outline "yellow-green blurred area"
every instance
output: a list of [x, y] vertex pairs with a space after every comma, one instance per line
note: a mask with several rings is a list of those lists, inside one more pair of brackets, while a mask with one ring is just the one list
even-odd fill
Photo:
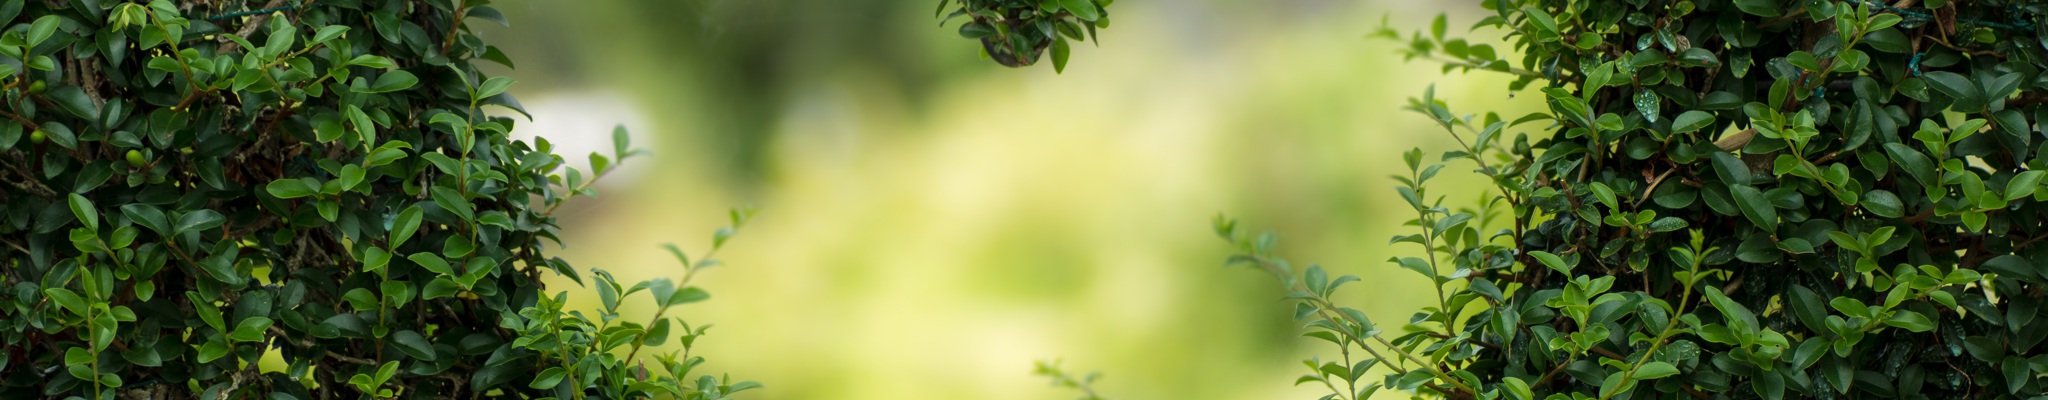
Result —
[[[566, 259], [579, 268], [603, 268], [629, 284], [656, 277], [680, 278], [680, 266], [658, 245], [671, 241], [700, 256], [730, 206], [756, 204], [762, 213], [717, 256], [727, 263], [695, 277], [714, 297], [679, 310], [691, 322], [717, 325], [699, 344], [705, 371], [766, 383], [751, 399], [1062, 399], [1074, 397], [1031, 375], [1033, 360], [1060, 358], [1069, 370], [1103, 372], [1097, 390], [1116, 399], [1309, 398], [1324, 389], [1291, 386], [1306, 356], [1332, 353], [1328, 344], [1299, 337], [1279, 283], [1261, 272], [1220, 266], [1232, 249], [1210, 231], [1210, 218], [1221, 211], [1251, 227], [1281, 231], [1281, 253], [1300, 264], [1317, 263], [1365, 278], [1337, 297], [1394, 329], [1430, 299], [1427, 280], [1384, 261], [1420, 249], [1386, 245], [1412, 214], [1392, 189], [1402, 150], [1450, 151], [1457, 144], [1426, 118], [1400, 108], [1431, 85], [1459, 113], [1498, 111], [1511, 120], [1539, 106], [1528, 93], [1512, 99], [1503, 74], [1442, 74], [1434, 62], [1402, 62], [1397, 42], [1365, 39], [1386, 15], [1405, 35], [1449, 11], [1453, 35], [1488, 14], [1474, 2], [1303, 0], [1123, 0], [1113, 5], [1099, 45], [1078, 45], [1064, 76], [1047, 65], [1011, 70], [981, 58], [979, 46], [933, 18], [934, 0], [499, 0], [513, 26], [485, 28], [485, 37], [517, 61], [515, 93], [536, 117], [518, 131], [548, 138], [573, 160], [609, 146], [610, 127], [623, 122], [651, 156], [632, 159], [600, 185], [601, 196], [564, 211]], [[1481, 189], [1466, 163], [1452, 163], [1438, 192], [1468, 204]], [[557, 278], [550, 282], [594, 308], [595, 292]], [[654, 311], [644, 294], [629, 301], [628, 319], [644, 320]], [[1498, 31], [1469, 34], [1476, 41], [1498, 41]]]

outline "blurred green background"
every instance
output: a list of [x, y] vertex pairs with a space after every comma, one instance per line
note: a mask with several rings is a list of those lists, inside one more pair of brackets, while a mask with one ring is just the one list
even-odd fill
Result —
[[[1029, 372], [1036, 359], [1062, 358], [1069, 369], [1105, 373], [1097, 389], [1117, 399], [1234, 399], [1312, 396], [1323, 389], [1291, 386], [1301, 358], [1330, 350], [1298, 336], [1277, 282], [1255, 270], [1218, 268], [1231, 249], [1212, 235], [1207, 222], [1219, 211], [1283, 233], [1282, 254], [1367, 278], [1337, 298], [1384, 321], [1401, 321], [1428, 300], [1425, 280], [1383, 261], [1414, 250], [1385, 245], [1409, 216], [1391, 188], [1404, 149], [1443, 151], [1456, 145], [1425, 119], [1399, 108], [1430, 85], [1459, 112], [1498, 110], [1511, 119], [1539, 106], [1506, 93], [1506, 77], [1483, 73], [1442, 75], [1434, 63], [1401, 61], [1398, 43], [1364, 38], [1386, 15], [1403, 33], [1423, 28], [1439, 13], [1450, 12], [1452, 27], [1467, 27], [1487, 13], [1474, 2], [1315, 0], [1124, 0], [1114, 5], [1099, 46], [1079, 46], [1064, 76], [1045, 65], [1013, 71], [980, 58], [978, 45], [935, 23], [932, 0], [499, 0], [513, 25], [482, 30], [518, 62], [514, 92], [537, 118], [518, 132], [547, 137], [572, 156], [607, 148], [611, 125], [623, 123], [653, 156], [633, 160], [601, 186], [602, 195], [565, 212], [566, 259], [581, 268], [605, 268], [628, 282], [681, 274], [659, 244], [670, 241], [701, 254], [730, 206], [754, 203], [764, 211], [720, 256], [728, 263], [697, 278], [715, 297], [682, 310], [690, 322], [717, 324], [703, 343], [708, 370], [767, 383], [752, 399], [1070, 399]], [[1471, 174], [1446, 173], [1453, 199], [1477, 198]], [[596, 297], [560, 279], [552, 286]], [[628, 314], [643, 320], [653, 309], [641, 306]], [[1483, 30], [1473, 40], [1495, 40], [1500, 34]]]

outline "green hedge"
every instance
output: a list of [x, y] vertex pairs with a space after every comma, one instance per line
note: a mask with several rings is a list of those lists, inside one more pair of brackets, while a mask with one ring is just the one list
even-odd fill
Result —
[[1484, 202], [1447, 204], [1428, 182], [1443, 169], [1438, 156], [1411, 151], [1399, 189], [1417, 232], [1392, 239], [1422, 251], [1392, 262], [1436, 289], [1433, 304], [1397, 326], [1380, 325], [1331, 297], [1354, 276], [1330, 277], [1319, 267], [1298, 268], [1276, 256], [1273, 235], [1250, 233], [1219, 217], [1216, 230], [1241, 250], [1231, 261], [1270, 271], [1286, 284], [1311, 337], [1334, 343], [1342, 351], [1306, 362], [1312, 371], [1297, 382], [1330, 388], [1330, 399], [1359, 399], [1385, 387], [1445, 398], [1564, 399], [1681, 398], [2034, 398], [2048, 392], [2044, 285], [2048, 285], [2047, 137], [2048, 82], [2045, 78], [2048, 2], [2028, 0], [1858, 2], [1807, 0], [1485, 0], [1488, 15], [1473, 29], [1504, 34], [1509, 49], [1453, 37], [1441, 16], [1428, 32], [1378, 34], [1408, 43], [1406, 56], [1442, 61], [1450, 71], [1494, 71], [1519, 76], [1509, 89], [1534, 88], [1546, 99], [1548, 111], [1525, 116], [1461, 115], [1427, 94], [1408, 107], [1438, 122], [1462, 147], [1439, 158], [1491, 179]]
[[[687, 378], [701, 361], [686, 351], [705, 330], [666, 315], [670, 306], [707, 299], [687, 278], [716, 260], [681, 258], [687, 272], [681, 286], [665, 279], [624, 288], [599, 269], [589, 279], [545, 250], [560, 241], [555, 210], [571, 197], [592, 194], [590, 183], [632, 152], [621, 130], [613, 154], [592, 156], [593, 171], [566, 170], [545, 139], [517, 142], [507, 135], [518, 119], [486, 115], [484, 105], [526, 113], [506, 91], [514, 81], [481, 73], [480, 63], [514, 64], [470, 31], [465, 21], [505, 22], [488, 0], [329, 0], [301, 3], [69, 1], [0, 1], [0, 190], [0, 398], [262, 398], [617, 397], [718, 398], [759, 385], [709, 376]], [[603, 308], [595, 315], [564, 312], [565, 293], [548, 294], [541, 285], [543, 273], [561, 274], [598, 288]], [[648, 290], [661, 312], [650, 321], [617, 320], [619, 297]], [[662, 344], [678, 336], [685, 352], [654, 355], [640, 346]], [[272, 370], [258, 361], [268, 354], [283, 359]], [[734, 211], [735, 228], [752, 212]], [[734, 231], [719, 232], [714, 250]]]

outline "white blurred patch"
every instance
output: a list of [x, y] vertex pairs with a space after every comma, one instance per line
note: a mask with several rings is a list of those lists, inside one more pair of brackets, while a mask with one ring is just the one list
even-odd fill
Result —
[[[564, 167], [582, 170], [587, 180], [591, 175], [590, 153], [596, 152], [612, 160], [616, 168], [600, 184], [606, 187], [620, 187], [638, 180], [651, 166], [650, 158], [643, 155], [620, 164], [615, 156], [612, 136], [615, 126], [625, 126], [631, 139], [631, 146], [636, 149], [657, 149], [652, 129], [644, 115], [628, 97], [616, 93], [594, 91], [590, 92], [563, 92], [543, 94], [521, 102], [533, 116], [532, 122], [514, 113], [509, 113], [518, 121], [511, 136], [515, 139], [536, 143], [535, 136], [543, 137], [552, 144], [554, 153], [564, 157]], [[567, 171], [557, 170], [565, 176]]]

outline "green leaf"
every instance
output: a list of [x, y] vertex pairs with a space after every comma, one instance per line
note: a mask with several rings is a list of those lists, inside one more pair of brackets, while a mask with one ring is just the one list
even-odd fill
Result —
[[1573, 263], [1568, 263], [1561, 257], [1551, 253], [1543, 251], [1530, 251], [1528, 254], [1545, 266], [1556, 271], [1565, 276], [1570, 276], [1573, 268]]
[[195, 310], [204, 323], [218, 331], [224, 333], [226, 332], [223, 318], [221, 312], [211, 302], [205, 301], [195, 292], [186, 292], [186, 297], [194, 306]]
[[1955, 100], [1954, 109], [1959, 112], [1974, 112], [1981, 109], [1986, 100], [1977, 85], [1970, 81], [1967, 77], [1949, 71], [1929, 71], [1922, 76], [1929, 83], [1931, 88]]
[[429, 282], [421, 291], [421, 300], [431, 300], [439, 298], [452, 296], [459, 292], [462, 288], [453, 280], [445, 276], [443, 277], [438, 277]]
[[1635, 95], [1634, 104], [1644, 119], [1648, 122], [1655, 123], [1659, 117], [1662, 102], [1662, 98], [1653, 91], [1649, 90], [1638, 90]]
[[1672, 128], [1672, 133], [1692, 133], [1708, 127], [1716, 122], [1715, 118], [1712, 113], [1696, 110], [1691, 110], [1683, 113], [1673, 119]]
[[332, 25], [319, 28], [310, 43], [323, 43], [339, 37], [351, 29], [349, 26], [341, 25]]
[[1513, 400], [1535, 400], [1533, 392], [1529, 384], [1525, 381], [1516, 377], [1509, 376], [1502, 378], [1502, 386], [1506, 388], [1509, 394], [1511, 394]]
[[225, 343], [217, 341], [211, 341], [202, 346], [198, 354], [198, 361], [201, 363], [208, 363], [225, 357], [229, 352], [229, 348]]
[[388, 263], [392, 257], [390, 253], [381, 248], [372, 246], [365, 249], [362, 261], [364, 265], [363, 272], [375, 272], [381, 270], [388, 265]]
[[2005, 200], [2008, 202], [2031, 196], [2039, 186], [2044, 175], [2048, 175], [2048, 171], [2042, 171], [2037, 170], [2022, 172], [2014, 176], [2007, 184], [2005, 188]]
[[387, 382], [396, 375], [399, 365], [399, 361], [390, 361], [380, 366], [374, 379], [379, 382]]
[[431, 253], [421, 252], [423, 253], [415, 253], [407, 257], [410, 260], [424, 268], [441, 275], [456, 275], [451, 266], [443, 259], [439, 256]]
[[86, 365], [92, 363], [95, 359], [94, 355], [84, 347], [73, 347], [65, 350], [64, 364], [68, 366]]
[[385, 57], [369, 54], [365, 54], [350, 59], [347, 64], [351, 66], [357, 66], [375, 69], [388, 69], [396, 66], [392, 61]]
[[1675, 375], [1680, 372], [1675, 365], [1660, 361], [1654, 361], [1644, 364], [1636, 370], [1634, 377], [1637, 379], [1656, 379]]
[[132, 203], [121, 206], [124, 215], [130, 220], [161, 235], [167, 236], [172, 233], [171, 227], [164, 215], [157, 207], [140, 203]]
[[347, 164], [342, 167], [339, 176], [339, 184], [343, 191], [350, 191], [364, 180], [366, 172], [363, 168], [354, 164]]
[[2000, 368], [2009, 392], [2015, 394], [2025, 388], [2032, 374], [2032, 370], [2028, 359], [2018, 356], [2007, 356], [2000, 363]]
[[1725, 319], [1730, 327], [1735, 329], [1739, 332], [1752, 333], [1759, 327], [1756, 317], [1750, 310], [1739, 303], [1729, 298], [1716, 287], [1707, 285], [1702, 292], [1715, 307], [1723, 313]]
[[685, 287], [675, 293], [669, 297], [665, 306], [673, 306], [708, 300], [711, 295], [706, 291], [696, 287]]
[[412, 330], [400, 330], [391, 336], [393, 343], [397, 344], [397, 349], [401, 352], [410, 357], [424, 361], [436, 361], [436, 355], [433, 345], [418, 333]]
[[631, 142], [631, 137], [626, 127], [622, 124], [615, 126], [612, 133], [612, 140], [615, 152], [614, 155], [617, 161], [624, 161], [628, 156], [632, 155]]
[[99, 121], [99, 109], [83, 90], [75, 86], [65, 85], [51, 88], [42, 95], [53, 102], [62, 109], [74, 116], [90, 121]]
[[220, 214], [211, 210], [202, 209], [188, 212], [180, 217], [173, 230], [175, 235], [187, 232], [200, 231], [213, 228], [218, 226], [225, 222], [225, 218]]
[[1931, 186], [1940, 184], [1936, 169], [1929, 159], [1922, 153], [1902, 143], [1886, 143], [1884, 146], [1893, 161], [1917, 182], [1924, 186]]
[[1775, 17], [1782, 14], [1780, 7], [1777, 0], [1735, 0], [1734, 2], [1737, 8], [1746, 13], [1762, 17]]
[[319, 194], [321, 183], [310, 176], [301, 178], [288, 178], [271, 181], [266, 187], [266, 191], [273, 196], [282, 199], [290, 199], [310, 196]]
[[1825, 303], [1819, 295], [1806, 287], [1794, 284], [1791, 288], [1787, 299], [1794, 316], [1811, 329], [1817, 332], [1827, 332], [1825, 322], [1828, 315], [1824, 306]]
[[64, 288], [48, 288], [43, 291], [51, 300], [63, 308], [73, 313], [81, 316], [85, 315], [88, 310], [86, 302], [74, 292]]
[[404, 90], [409, 89], [416, 85], [419, 80], [413, 74], [402, 70], [393, 70], [378, 77], [374, 83], [366, 90], [358, 91], [360, 93], [384, 93]]
[[1060, 5], [1066, 10], [1077, 18], [1086, 21], [1094, 22], [1100, 18], [1100, 12], [1092, 0], [1059, 0]]
[[400, 212], [395, 219], [388, 245], [394, 248], [406, 242], [417, 230], [423, 218], [421, 209], [417, 206], [411, 206]]
[[1872, 214], [1886, 218], [1899, 218], [1903, 216], [1904, 210], [1903, 204], [1897, 196], [1891, 192], [1883, 190], [1875, 190], [1866, 193], [1861, 205]]
[[26, 35], [27, 42], [30, 47], [38, 46], [53, 35], [60, 25], [61, 19], [55, 15], [44, 15], [33, 22]]
[[500, 76], [490, 78], [481, 84], [477, 89], [476, 99], [488, 98], [506, 92], [511, 85], [515, 83], [514, 79], [507, 77]]
[[664, 344], [670, 335], [671, 325], [669, 318], [660, 318], [653, 322], [651, 326], [642, 336], [641, 343], [646, 346], [660, 346]]
[[275, 322], [269, 318], [260, 316], [251, 317], [240, 322], [229, 336], [231, 340], [246, 342], [254, 342], [263, 340], [263, 334]]
[[436, 186], [429, 189], [433, 201], [443, 209], [450, 212], [459, 217], [464, 221], [475, 221], [474, 205], [460, 194], [453, 190], [442, 186]]
[[1065, 67], [1069, 61], [1071, 49], [1067, 40], [1063, 38], [1055, 38], [1051, 47], [1052, 60], [1056, 73], [1063, 73]]
[[1710, 156], [1718, 176], [1725, 182], [1731, 185], [1746, 185], [1750, 184], [1751, 172], [1747, 165], [1739, 158], [1727, 152], [1717, 151]]
[[1594, 182], [1589, 185], [1596, 200], [1611, 210], [1619, 211], [1620, 207], [1615, 192], [1610, 188], [1604, 184], [1598, 182]]
[[355, 288], [345, 293], [342, 298], [345, 302], [349, 303], [350, 307], [357, 311], [371, 311], [381, 308], [378, 297], [367, 288]]
[[550, 389], [556, 386], [563, 380], [565, 373], [562, 367], [551, 367], [538, 373], [529, 386], [536, 389]]
[[76, 218], [82, 223], [85, 228], [98, 232], [98, 212], [93, 203], [89, 200], [77, 193], [72, 193], [68, 195], [70, 209]]
[[347, 131], [340, 119], [332, 118], [332, 114], [321, 115], [323, 118], [315, 118], [313, 123], [316, 136], [316, 140], [322, 143], [331, 143], [343, 137]]
[[1885, 319], [1884, 324], [1892, 326], [1902, 328], [1915, 332], [1924, 333], [1932, 330], [1936, 328], [1935, 323], [1923, 315], [1913, 311], [1907, 310], [1895, 310], [1891, 316]]
[[1747, 185], [1731, 184], [1729, 188], [1729, 194], [1735, 201], [1742, 214], [1767, 234], [1773, 234], [1777, 231], [1778, 217], [1775, 208], [1758, 189]]
[[161, 356], [156, 350], [149, 348], [132, 348], [131, 350], [121, 352], [121, 356], [129, 362], [138, 366], [149, 367], [158, 367], [162, 366], [162, 360]]

